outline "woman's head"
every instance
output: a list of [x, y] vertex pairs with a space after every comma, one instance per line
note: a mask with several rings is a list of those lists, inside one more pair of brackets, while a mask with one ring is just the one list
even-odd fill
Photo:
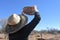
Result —
[[[26, 17], [23, 13], [22, 15], [12, 14], [10, 17], [9, 15], [8, 22], [7, 24], [10, 25], [6, 27], [7, 33], [15, 33], [16, 32], [25, 26], [28, 20], [27, 15]], [[13, 28], [13, 31], [10, 30], [12, 30]], [[12, 26], [12, 29], [11, 28]]]

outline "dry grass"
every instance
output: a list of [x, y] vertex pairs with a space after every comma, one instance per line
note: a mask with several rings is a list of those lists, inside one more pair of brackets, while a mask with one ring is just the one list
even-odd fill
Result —
[[[42, 36], [43, 39], [48, 40], [60, 40], [60, 34], [55, 34], [43, 33]], [[31, 36], [30, 34], [29, 40], [36, 40], [40, 38], [42, 37], [40, 36], [36, 36], [40, 34], [34, 34]], [[0, 40], [8, 40], [8, 38], [6, 34], [0, 34]]]
[[[60, 40], [60, 34], [55, 34], [43, 33], [42, 36], [43, 39], [48, 40]], [[41, 36], [39, 37], [35, 36], [38, 34], [34, 34], [34, 36], [33, 34], [31, 38], [28, 39], [31, 40], [36, 40], [40, 38], [41, 38]]]
[[43, 38], [49, 40], [60, 40], [60, 34], [47, 34], [43, 35]]
[[8, 40], [8, 35], [6, 34], [1, 33], [0, 36], [0, 40]]

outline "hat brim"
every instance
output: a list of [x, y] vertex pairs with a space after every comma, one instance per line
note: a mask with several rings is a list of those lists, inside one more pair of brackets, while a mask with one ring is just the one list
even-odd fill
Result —
[[[6, 32], [10, 34], [10, 33], [14, 33], [18, 31], [23, 28], [26, 24], [28, 20], [27, 16], [23, 15], [20, 15], [21, 19], [21, 20], [18, 24], [14, 25], [8, 25], [6, 28]], [[15, 26], [13, 28], [9, 27], [11, 26]]]

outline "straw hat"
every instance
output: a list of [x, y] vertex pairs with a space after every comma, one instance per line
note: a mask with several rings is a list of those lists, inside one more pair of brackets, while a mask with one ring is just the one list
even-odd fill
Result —
[[8, 23], [6, 27], [6, 32], [9, 33], [15, 33], [16, 32], [25, 26], [28, 20], [27, 16], [23, 15], [20, 15], [15, 14], [11, 15], [8, 19]]

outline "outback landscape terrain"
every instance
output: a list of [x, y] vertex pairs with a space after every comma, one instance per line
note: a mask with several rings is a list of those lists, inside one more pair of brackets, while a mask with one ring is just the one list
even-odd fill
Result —
[[60, 31], [55, 30], [51, 30], [47, 32], [48, 31], [43, 30], [43, 31], [38, 32], [40, 31], [36, 32], [38, 31], [32, 31], [32, 32], [29, 37], [29, 40], [43, 40], [41, 39], [48, 40], [60, 40]]
[[[59, 34], [60, 31], [51, 31], [47, 32], [43, 30], [44, 31], [34, 31], [36, 30], [32, 31], [28, 38], [28, 40], [43, 40], [41, 39], [48, 40], [60, 40], [60, 32]], [[8, 37], [8, 35], [4, 33], [0, 33], [0, 40], [9, 40]]]

